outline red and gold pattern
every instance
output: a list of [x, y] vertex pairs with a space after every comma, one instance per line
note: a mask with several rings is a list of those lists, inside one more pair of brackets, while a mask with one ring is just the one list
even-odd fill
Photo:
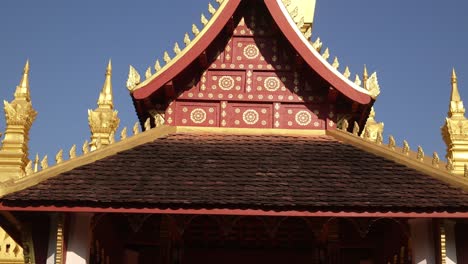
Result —
[[201, 73], [199, 80], [191, 81], [170, 106], [166, 111], [166, 122], [171, 125], [237, 127], [250, 128], [326, 129], [328, 124], [335, 125], [335, 116], [327, 116], [330, 111], [324, 104], [327, 95], [321, 87], [312, 87], [309, 83], [317, 83], [309, 80], [314, 74], [306, 71], [293, 60], [295, 53], [290, 45], [275, 36], [275, 27], [261, 27], [262, 23], [268, 25], [265, 21], [254, 21], [252, 17], [242, 17], [230, 38], [225, 43], [225, 47], [218, 50], [213, 60], [208, 63], [208, 68]]

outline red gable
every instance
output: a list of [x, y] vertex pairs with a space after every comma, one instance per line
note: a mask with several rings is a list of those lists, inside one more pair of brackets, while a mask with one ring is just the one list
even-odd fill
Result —
[[166, 125], [217, 127], [289, 128], [304, 129], [334, 129], [341, 118], [356, 121], [362, 126], [373, 101], [368, 91], [351, 82], [334, 68], [316, 51], [294, 23], [281, 1], [269, 0], [245, 1], [232, 0], [224, 1], [203, 30], [184, 51], [176, 51], [177, 55], [171, 62], [166, 56], [168, 64], [155, 74], [137, 86], [131, 93], [141, 122], [150, 117], [154, 123], [155, 113], [163, 113]]

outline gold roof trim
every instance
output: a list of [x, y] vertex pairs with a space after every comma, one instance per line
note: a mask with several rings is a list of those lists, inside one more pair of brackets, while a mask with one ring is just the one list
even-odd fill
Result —
[[168, 53], [164, 51], [164, 61], [167, 63], [161, 67], [158, 59], [156, 62], [157, 67], [155, 67], [156, 72], [150, 76], [144, 81], [140, 83], [139, 76], [138, 72], [131, 66], [129, 77], [127, 83], [127, 87], [131, 93], [140, 88], [145, 86], [164, 72], [174, 64], [182, 57], [195, 45], [200, 41], [209, 29], [215, 22], [218, 18], [222, 11], [226, 6], [229, 1], [216, 1], [219, 5], [217, 10], [210, 4], [208, 5], [209, 13], [213, 15], [211, 17], [203, 26], [203, 28], [200, 32], [194, 23], [192, 26], [192, 30], [194, 37], [194, 39], [190, 41], [190, 38], [184, 37], [186, 45], [182, 50], [176, 49], [175, 56], [174, 58], [170, 58]]
[[375, 142], [350, 133], [344, 130], [338, 129], [340, 130], [327, 130], [326, 134], [334, 137], [337, 139], [363, 150], [393, 161], [413, 169], [458, 188], [462, 188], [464, 191], [468, 191], [468, 179], [458, 175], [451, 174], [447, 168], [447, 164], [439, 161], [438, 155], [435, 151], [433, 157], [424, 156], [423, 147], [419, 147], [417, 152], [410, 150], [409, 145], [406, 141], [403, 147], [396, 147], [393, 136], [389, 136], [389, 143], [385, 144], [379, 141]]

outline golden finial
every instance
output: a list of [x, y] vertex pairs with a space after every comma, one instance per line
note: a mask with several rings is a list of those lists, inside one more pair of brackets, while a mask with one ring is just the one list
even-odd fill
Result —
[[348, 130], [349, 124], [347, 120], [345, 118], [342, 123], [342, 130], [346, 132]]
[[395, 149], [396, 143], [395, 139], [391, 134], [389, 137], [388, 147], [393, 150]]
[[133, 134], [135, 135], [139, 134], [139, 124], [140, 123], [136, 122], [133, 127]]
[[97, 103], [100, 108], [113, 108], [113, 99], [112, 84], [111, 80], [112, 76], [112, 64], [110, 59], [109, 61], [106, 70], [105, 76], [105, 80]]
[[174, 46], [174, 50], [173, 48], [175, 54], [177, 55], [180, 54], [181, 50], [177, 42], [176, 42]]
[[201, 22], [205, 27], [206, 25], [208, 22], [208, 21], [204, 14], [202, 12], [201, 17]]
[[191, 42], [190, 37], [188, 33], [185, 33], [184, 38], [184, 43], [187, 47]]
[[211, 4], [210, 2], [208, 5], [208, 10], [211, 15], [214, 15], [216, 12], [216, 10]]
[[433, 152], [432, 165], [435, 167], [439, 167], [440, 158], [439, 157], [437, 152]]
[[29, 75], [30, 67], [29, 60], [27, 60], [23, 70], [23, 75], [18, 86], [17, 87], [14, 95], [15, 99], [23, 98], [27, 100], [30, 100], [30, 94]]
[[34, 173], [33, 168], [33, 161], [29, 161], [27, 164], [26, 168], [25, 166], [25, 171], [26, 175], [30, 175]]
[[129, 68], [129, 72], [127, 81], [126, 85], [128, 89], [129, 90], [131, 91], [140, 83], [141, 79], [140, 75], [136, 69], [132, 66], [130, 64]]
[[76, 146], [75, 144], [70, 148], [69, 153], [69, 158], [70, 160], [75, 158], [76, 156]]
[[407, 141], [405, 140], [403, 140], [403, 144], [402, 153], [406, 155], [409, 155], [410, 147]]
[[48, 158], [46, 154], [43, 159], [41, 161], [41, 169], [43, 170], [48, 168]]
[[89, 142], [86, 140], [83, 145], [82, 148], [82, 153], [85, 154], [89, 153]]
[[328, 60], [329, 56], [330, 58], [329, 48], [326, 48], [323, 54], [322, 53], [322, 57], [326, 60]]
[[353, 134], [357, 136], [359, 133], [360, 128], [358, 123], [357, 123], [355, 120], [353, 129], [352, 134]]
[[337, 57], [335, 57], [333, 62], [332, 65], [333, 68], [338, 69], [339, 65], [339, 62]]
[[379, 146], [380, 145], [383, 143], [383, 136], [381, 131], [378, 131], [377, 134], [376, 142]]
[[447, 162], [446, 167], [447, 170], [452, 171], [454, 170], [453, 162], [451, 158], [449, 158], [451, 157], [447, 158]]
[[127, 127], [125, 127], [121, 130], [120, 137], [121, 141], [127, 138]]
[[151, 67], [148, 67], [145, 73], [145, 78], [148, 79], [152, 76], [152, 74]]
[[57, 153], [55, 157], [56, 163], [57, 164], [61, 163], [62, 161], [63, 163], [63, 151], [61, 148]]
[[320, 53], [323, 43], [322, 43], [320, 38], [318, 37], [315, 42], [314, 41], [312, 45], [315, 50]]
[[349, 78], [351, 74], [348, 66], [347, 65], [343, 74], [344, 77]]
[[362, 83], [359, 77], [360, 76], [356, 74], [354, 84], [358, 85], [356, 86], [361, 86]]
[[156, 72], [160, 70], [161, 68], [161, 66], [159, 60], [156, 60], [155, 65], [154, 67]]
[[163, 56], [163, 60], [167, 63], [166, 64], [170, 62], [171, 60], [171, 59], [167, 51], [165, 51]]
[[196, 25], [194, 23], [192, 26], [192, 33], [195, 35], [193, 36], [197, 36], [200, 32]]
[[417, 151], [417, 160], [422, 161], [424, 160], [424, 152], [421, 146], [418, 146]]
[[450, 117], [455, 117], [460, 118], [464, 117], [465, 109], [463, 105], [463, 101], [461, 99], [459, 92], [456, 73], [454, 67], [452, 70], [451, 82], [452, 88], [450, 99], [450, 105], [448, 115]]
[[37, 172], [38, 171], [39, 161], [39, 157], [38, 152], [35, 157], [34, 166], [34, 172]]
[[144, 127], [145, 131], [149, 131], [151, 128], [150, 118], [147, 118], [144, 124]]
[[460, 95], [459, 94], [458, 88], [457, 79], [455, 68], [453, 68], [452, 71], [451, 81], [452, 87], [452, 91], [450, 100], [453, 101], [460, 101], [461, 99]]

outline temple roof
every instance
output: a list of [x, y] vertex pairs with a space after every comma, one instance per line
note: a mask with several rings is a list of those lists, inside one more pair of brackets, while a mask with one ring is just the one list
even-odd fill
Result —
[[[337, 131], [332, 133], [311, 135], [301, 134], [292, 135], [270, 134], [265, 135], [194, 132], [183, 132], [169, 133], [155, 139], [61, 173], [32, 186], [1, 198], [2, 208], [36, 208], [52, 206], [56, 210], [77, 207], [97, 208], [222, 209], [239, 209], [316, 212], [320, 211], [341, 212], [411, 212], [422, 213], [445, 212], [468, 212], [468, 192], [448, 184], [427, 174], [396, 162], [391, 158], [366, 151], [343, 140], [348, 134]], [[343, 134], [343, 139], [339, 139], [339, 134]], [[104, 152], [106, 148], [95, 152]]]
[[[156, 73], [152, 74], [150, 67], [147, 71], [146, 80], [141, 82], [139, 73], [131, 66], [127, 85], [131, 92], [132, 96], [135, 100], [140, 100], [148, 97], [169, 82], [200, 56], [209, 46], [228, 23], [242, 1], [240, 0], [231, 0], [229, 1], [217, 1], [221, 3], [217, 11], [210, 3], [209, 10], [212, 15], [211, 19], [207, 20], [204, 14], [202, 17], [202, 23], [206, 26], [200, 31], [194, 24], [192, 28], [195, 37], [192, 41], [187, 33], [184, 39], [187, 47], [182, 50], [177, 42], [174, 47], [175, 58], [171, 58], [168, 52], [164, 52], [164, 60], [167, 63], [162, 68], [157, 60], [155, 67]], [[320, 47], [315, 47], [309, 40], [311, 32], [304, 34], [300, 31], [304, 22], [295, 23], [295, 19], [301, 21], [303, 20], [297, 18], [298, 8], [294, 8], [290, 13], [288, 7], [291, 1], [271, 0], [264, 0], [265, 4], [278, 27], [304, 61], [333, 87], [352, 100], [361, 104], [369, 104], [378, 95], [379, 91], [376, 77], [372, 85], [374, 90], [369, 91], [369, 87], [365, 88], [366, 80], [361, 88], [360, 83], [355, 83], [349, 80], [349, 74], [345, 73], [340, 73], [337, 69], [339, 64], [336, 58], [333, 65], [327, 61], [329, 55], [327, 50], [327, 55], [322, 55], [319, 53]], [[344, 71], [349, 73], [349, 68]]]

